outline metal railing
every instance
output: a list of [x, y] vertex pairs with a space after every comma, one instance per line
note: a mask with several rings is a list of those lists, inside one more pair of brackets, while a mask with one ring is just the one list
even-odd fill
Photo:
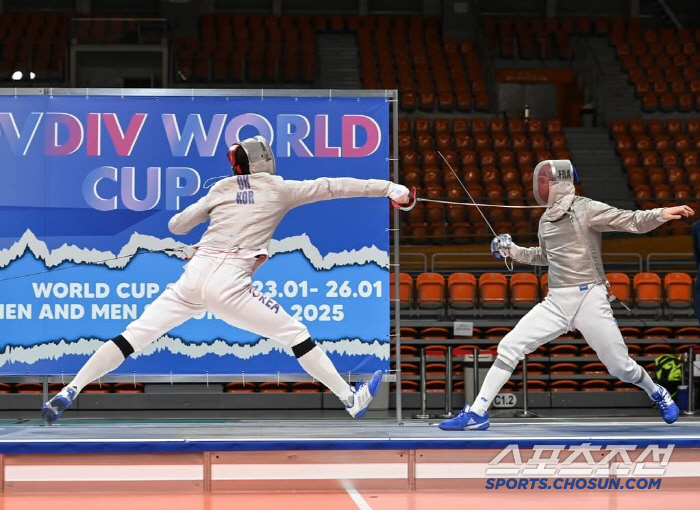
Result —
[[656, 253], [649, 253], [646, 258], [646, 272], [663, 273], [677, 272], [696, 273], [697, 268], [693, 253], [665, 253], [660, 252]]

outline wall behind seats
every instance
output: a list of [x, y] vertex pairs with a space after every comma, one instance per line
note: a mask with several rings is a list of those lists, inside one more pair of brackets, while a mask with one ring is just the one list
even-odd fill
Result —
[[630, 15], [630, 0], [557, 0], [556, 5], [557, 16], [607, 16], [626, 17]]
[[516, 1], [510, 0], [490, 0], [481, 2], [481, 14], [523, 15], [538, 16], [545, 16], [547, 0], [520, 0]]

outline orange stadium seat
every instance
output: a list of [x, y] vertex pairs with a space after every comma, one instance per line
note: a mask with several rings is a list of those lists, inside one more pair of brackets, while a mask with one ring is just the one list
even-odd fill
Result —
[[516, 273], [511, 276], [509, 283], [511, 299], [512, 304], [514, 308], [520, 308], [529, 309], [536, 305], [539, 301], [539, 282], [537, 276], [531, 273]]
[[479, 291], [479, 301], [482, 308], [505, 308], [506, 304], [507, 291], [507, 281], [505, 276], [500, 273], [485, 273], [479, 277], [478, 283]]
[[610, 285], [611, 292], [621, 302], [629, 305], [631, 297], [631, 284], [629, 276], [623, 273], [607, 273], [606, 278]]
[[[413, 277], [407, 273], [400, 273], [399, 278], [399, 297], [400, 307], [403, 309], [411, 308], [413, 304], [414, 286]], [[395, 278], [394, 273], [390, 273], [390, 280], [391, 296], [395, 295], [393, 290], [395, 283]]]
[[258, 389], [260, 393], [289, 393], [289, 387], [288, 383], [280, 382], [263, 382], [259, 384]]
[[635, 296], [635, 302], [637, 307], [642, 308], [657, 308], [661, 306], [662, 302], [662, 285], [660, 277], [656, 274], [646, 272], [635, 275], [633, 281], [633, 285]]
[[255, 393], [255, 384], [250, 382], [246, 383], [240, 382], [231, 382], [226, 384], [224, 388], [226, 393]]
[[474, 308], [476, 304], [477, 286], [476, 278], [471, 273], [453, 273], [448, 278], [447, 284], [448, 290], [448, 304], [450, 308], [459, 309], [469, 309]]
[[416, 303], [418, 308], [431, 309], [440, 308], [444, 306], [445, 285], [445, 278], [438, 273], [420, 273], [416, 280]]
[[691, 277], [685, 273], [674, 272], [667, 274], [664, 278], [664, 292], [666, 305], [672, 308], [688, 308], [692, 305], [693, 293], [693, 283]]

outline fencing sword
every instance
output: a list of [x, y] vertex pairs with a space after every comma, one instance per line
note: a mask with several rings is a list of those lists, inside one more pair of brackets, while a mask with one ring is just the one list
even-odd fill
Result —
[[450, 205], [475, 206], [478, 207], [493, 207], [511, 209], [531, 209], [546, 208], [546, 206], [542, 206], [536, 205], [537, 206], [517, 205], [493, 204], [477, 203], [473, 203], [459, 202], [426, 198], [418, 197], [415, 201], [421, 202], [434, 203], [438, 203]]
[[[457, 173], [450, 164], [441, 151], [437, 151], [440, 156], [445, 162], [448, 167], [452, 172], [459, 183], [483, 219], [485, 223], [489, 229], [492, 233], [495, 238], [499, 237], [479, 206], [470, 193], [466, 187]], [[504, 259], [504, 263], [506, 267], [509, 271], [513, 271], [513, 262], [511, 262], [509, 267], [508, 260], [508, 255]]]

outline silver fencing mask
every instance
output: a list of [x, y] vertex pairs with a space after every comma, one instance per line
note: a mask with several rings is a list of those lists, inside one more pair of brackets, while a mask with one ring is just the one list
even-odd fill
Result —
[[550, 186], [551, 183], [566, 182], [573, 184], [579, 180], [575, 169], [570, 160], [546, 160], [539, 163], [536, 167], [533, 174], [533, 193], [536, 200], [541, 206], [547, 206], [549, 202]]
[[276, 172], [276, 165], [273, 152], [269, 143], [264, 137], [257, 135], [257, 136], [243, 140], [229, 147], [227, 156], [232, 167], [232, 171], [238, 175], [259, 173], [264, 172], [274, 175]]

